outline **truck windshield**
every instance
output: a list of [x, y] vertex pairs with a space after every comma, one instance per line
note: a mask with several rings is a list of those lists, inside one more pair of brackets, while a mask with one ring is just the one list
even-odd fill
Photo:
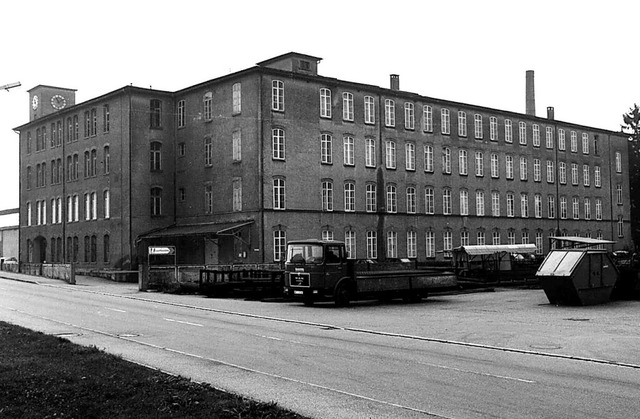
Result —
[[290, 244], [288, 247], [286, 263], [311, 263], [320, 264], [323, 260], [323, 248], [321, 245], [313, 244]]

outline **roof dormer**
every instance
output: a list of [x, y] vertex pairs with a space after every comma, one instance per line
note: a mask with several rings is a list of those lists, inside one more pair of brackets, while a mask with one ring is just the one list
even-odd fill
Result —
[[305, 74], [316, 76], [318, 73], [317, 71], [318, 65], [322, 58], [312, 56], [294, 52], [290, 52], [258, 63], [257, 64], [258, 66], [271, 68]]

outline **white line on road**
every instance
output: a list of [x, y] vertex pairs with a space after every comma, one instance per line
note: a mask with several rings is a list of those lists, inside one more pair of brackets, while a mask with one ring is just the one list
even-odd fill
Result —
[[107, 307], [105, 307], [109, 310], [122, 313], [126, 313], [126, 311], [124, 310], [113, 308]]
[[177, 320], [173, 319], [165, 318], [163, 319], [170, 322], [173, 322], [183, 324], [200, 327], [205, 327], [201, 324], [184, 321]]
[[466, 370], [448, 366], [437, 364], [426, 363], [418, 361], [416, 363], [437, 368], [440, 368], [459, 372], [491, 377], [501, 379], [510, 380], [531, 384], [537, 383], [535, 381], [519, 378], [506, 376], [498, 375], [476, 371]]

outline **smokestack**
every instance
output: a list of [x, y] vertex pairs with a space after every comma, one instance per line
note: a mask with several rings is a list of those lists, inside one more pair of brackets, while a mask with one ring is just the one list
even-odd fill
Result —
[[536, 111], [535, 110], [535, 98], [534, 75], [534, 70], [527, 70], [526, 73], [526, 114], [529, 115], [535, 116]]
[[393, 90], [398, 91], [400, 90], [399, 83], [399, 75], [395, 74], [391, 74], [390, 77], [390, 89]]
[[547, 107], [547, 119], [552, 120], [554, 120], [555, 119], [554, 114], [554, 107]]

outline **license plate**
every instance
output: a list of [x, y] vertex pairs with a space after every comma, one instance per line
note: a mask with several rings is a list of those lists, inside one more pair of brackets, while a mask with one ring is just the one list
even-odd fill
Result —
[[303, 291], [301, 290], [294, 290], [294, 294], [297, 295], [303, 295]]

